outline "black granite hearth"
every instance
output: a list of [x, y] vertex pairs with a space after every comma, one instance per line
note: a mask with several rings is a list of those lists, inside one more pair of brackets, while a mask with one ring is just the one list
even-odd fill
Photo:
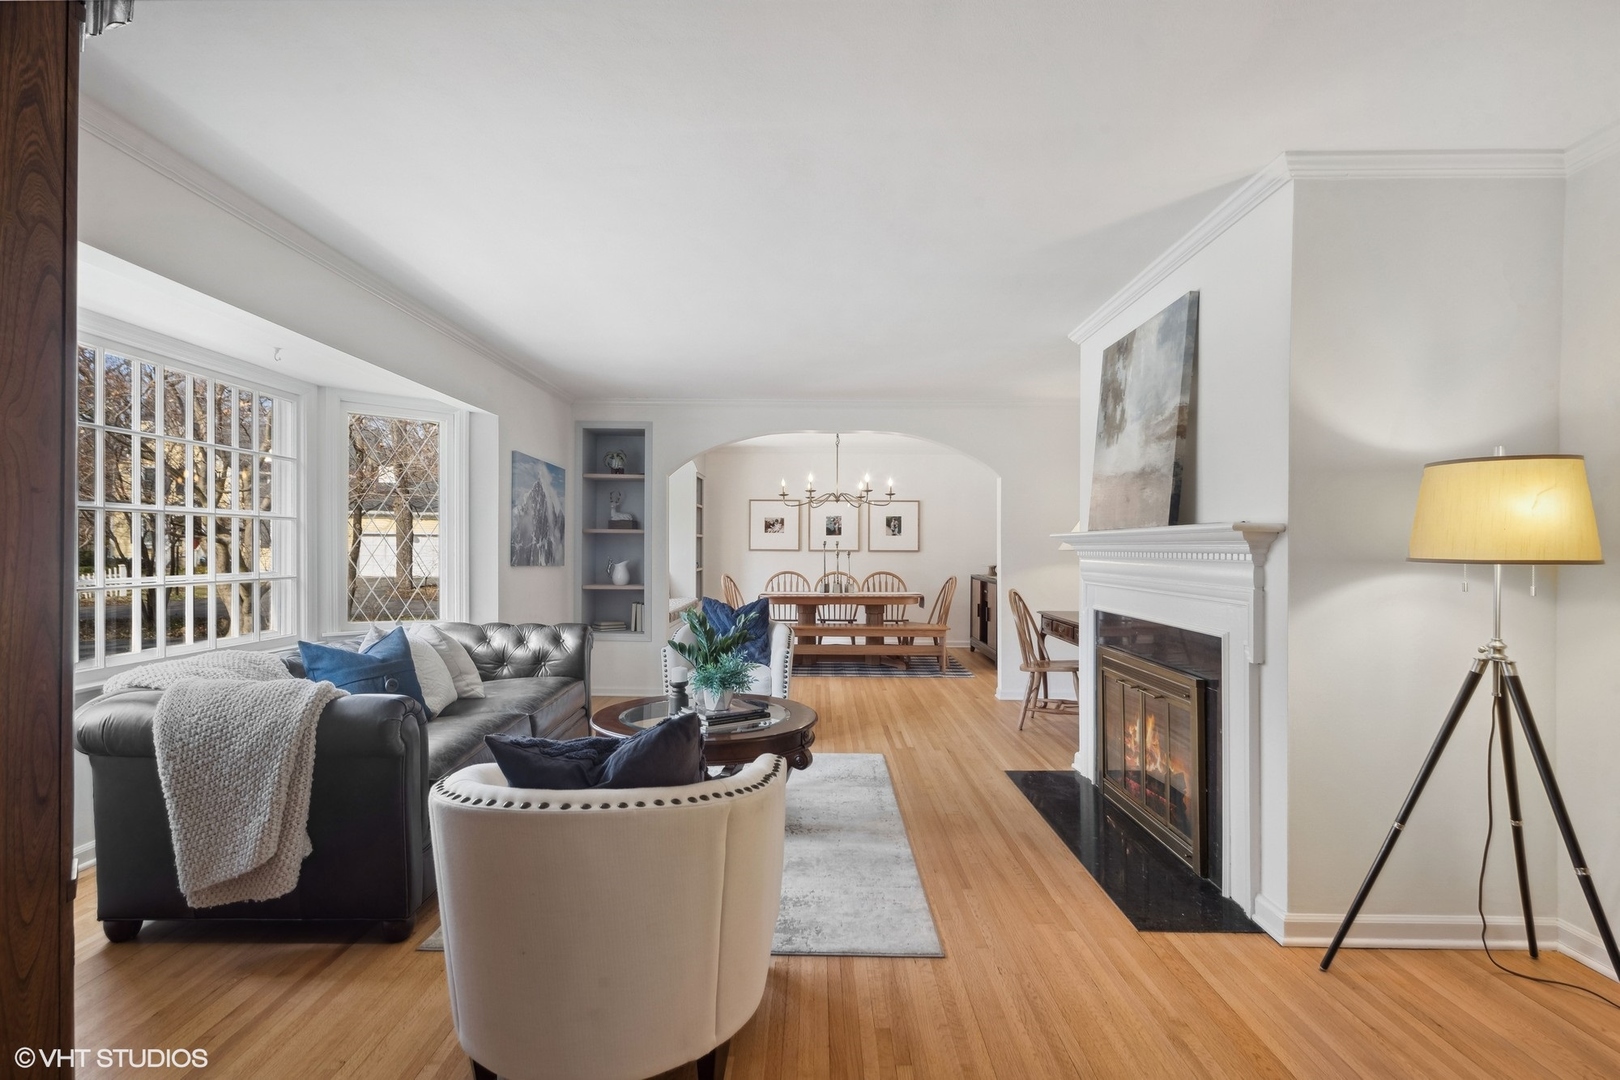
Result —
[[1218, 887], [1197, 875], [1132, 818], [1109, 802], [1092, 783], [1074, 771], [1010, 771], [1007, 775], [1055, 831], [1139, 932], [1262, 933], [1235, 902], [1222, 896]]

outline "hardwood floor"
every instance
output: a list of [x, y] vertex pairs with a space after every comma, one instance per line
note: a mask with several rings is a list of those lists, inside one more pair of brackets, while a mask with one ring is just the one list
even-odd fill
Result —
[[[1017, 703], [993, 700], [993, 676], [983, 660], [960, 653], [975, 679], [797, 679], [794, 693], [821, 713], [815, 750], [886, 753], [919, 866], [946, 947], [946, 959], [778, 958], [760, 1011], [732, 1043], [731, 1080], [839, 1077], [1620, 1077], [1620, 1014], [1575, 992], [1513, 980], [1492, 970], [1481, 953], [1348, 950], [1322, 975], [1316, 950], [1283, 949], [1264, 936], [1138, 934], [1002, 773], [1008, 769], [1067, 768], [1075, 748], [1073, 721], [1037, 717], [1017, 733]], [[150, 924], [136, 944], [108, 945], [93, 920], [93, 875], [77, 900], [78, 1047], [205, 1047], [209, 1077], [469, 1077], [471, 1071], [451, 1029], [440, 957], [413, 948], [437, 923], [430, 913], [409, 945], [385, 945], [373, 932], [312, 943], [265, 932], [220, 933]], [[1536, 971], [1620, 997], [1620, 988], [1563, 956], [1546, 956]]]

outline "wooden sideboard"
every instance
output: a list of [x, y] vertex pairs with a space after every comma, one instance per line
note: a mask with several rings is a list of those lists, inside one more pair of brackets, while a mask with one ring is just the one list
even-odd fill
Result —
[[992, 660], [996, 659], [997, 641], [998, 582], [995, 576], [976, 574], [970, 576], [969, 608], [970, 612], [970, 649], [983, 654]]

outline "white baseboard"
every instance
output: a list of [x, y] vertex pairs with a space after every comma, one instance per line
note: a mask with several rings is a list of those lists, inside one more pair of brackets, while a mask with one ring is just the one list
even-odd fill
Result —
[[653, 685], [642, 687], [621, 687], [592, 685], [592, 697], [628, 697], [663, 696], [665, 691], [662, 685]]
[[78, 859], [81, 870], [93, 867], [96, 863], [95, 843], [93, 840], [76, 846], [72, 851], [72, 857]]
[[1559, 920], [1559, 932], [1558, 946], [1560, 951], [1605, 976], [1620, 981], [1608, 958], [1601, 941], [1596, 934], [1588, 931], [1565, 920]]
[[1260, 894], [1255, 897], [1255, 906], [1251, 918], [1262, 930], [1279, 943], [1286, 944], [1287, 914], [1277, 904], [1264, 894]]
[[[1414, 916], [1409, 915], [1363, 914], [1358, 917], [1343, 945], [1348, 948], [1481, 949], [1479, 917], [1475, 914]], [[1263, 896], [1257, 898], [1254, 919], [1271, 937], [1288, 947], [1327, 948], [1338, 928], [1343, 914], [1308, 914], [1284, 913]], [[1544, 915], [1535, 919], [1538, 943], [1544, 950], [1561, 952], [1613, 980], [1617, 978], [1596, 935], [1561, 919]], [[1518, 951], [1528, 947], [1522, 918], [1511, 915], [1491, 915], [1487, 917], [1488, 939], [1493, 948]]]

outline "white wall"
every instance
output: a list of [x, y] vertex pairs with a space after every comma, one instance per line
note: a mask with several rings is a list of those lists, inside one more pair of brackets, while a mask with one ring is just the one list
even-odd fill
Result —
[[[1460, 591], [1460, 568], [1404, 561], [1421, 466], [1436, 459], [1489, 454], [1497, 443], [1516, 453], [1557, 448], [1563, 182], [1557, 179], [1433, 178], [1295, 181], [1289, 494], [1289, 903], [1292, 930], [1305, 937], [1332, 933], [1380, 844], [1479, 646], [1491, 636], [1489, 570], [1476, 567], [1471, 592]], [[1488, 705], [1481, 697], [1458, 731], [1358, 923], [1359, 934], [1468, 941], [1483, 833]], [[1529, 598], [1524, 571], [1510, 569], [1504, 632], [1552, 743], [1554, 589]], [[1542, 800], [1527, 790], [1525, 810], [1536, 903], [1552, 912], [1551, 868], [1556, 844]], [[1486, 910], [1512, 915], [1518, 910], [1500, 790], [1497, 839]], [[1380, 929], [1379, 915], [1400, 916], [1404, 929]], [[1523, 779], [1534, 783], [1520, 742]]]
[[[720, 445], [766, 434], [803, 431], [883, 432], [914, 435], [955, 449], [979, 461], [1000, 478], [998, 559], [1003, 590], [1017, 587], [1035, 608], [1076, 608], [1078, 601], [1077, 567], [1072, 554], [1061, 552], [1051, 534], [1070, 530], [1077, 514], [1078, 466], [1073, 450], [1078, 436], [1074, 401], [1027, 405], [914, 404], [852, 400], [828, 402], [776, 402], [582, 403], [575, 414], [583, 424], [649, 422], [649, 476], [666, 477], [695, 456]], [[655, 693], [659, 684], [659, 635], [650, 633], [645, 640], [599, 641], [592, 661], [596, 688], [603, 693]], [[648, 605], [655, 611], [668, 595], [666, 483], [648, 485]], [[1016, 641], [1004, 602], [998, 656], [1000, 697], [1022, 696]]]
[[[697, 496], [698, 464], [694, 461], [680, 467], [668, 478], [668, 564], [670, 596], [689, 597], [698, 596], [697, 573]], [[708, 591], [718, 596], [718, 576], [714, 575], [715, 588]]]
[[[1557, 734], [1556, 765], [1565, 799], [1611, 925], [1620, 919], [1620, 799], [1615, 767], [1620, 763], [1620, 720], [1617, 716], [1614, 674], [1620, 654], [1620, 438], [1615, 424], [1620, 415], [1620, 187], [1620, 157], [1612, 156], [1570, 176], [1566, 186], [1560, 451], [1585, 455], [1607, 564], [1558, 570], [1556, 694]], [[1553, 858], [1560, 916], [1569, 923], [1564, 942], [1590, 959], [1603, 956], [1584, 898], [1561, 851]], [[1537, 703], [1549, 702], [1544, 676], [1529, 688]]]
[[[1285, 184], [1081, 342], [1080, 460], [1079, 491], [1082, 526], [1089, 499], [1103, 351], [1190, 289], [1200, 292], [1193, 454], [1196, 463], [1190, 492], [1184, 492], [1183, 524], [1243, 520], [1288, 523], [1290, 290], [1293, 242], [1293, 186]], [[1288, 625], [1291, 530], [1278, 538], [1266, 559], [1266, 619], [1270, 628], [1266, 660], [1259, 673], [1266, 709], [1260, 717], [1260, 895], [1284, 910], [1288, 901], [1288, 714], [1270, 704], [1286, 701], [1290, 662], [1288, 643], [1281, 629]], [[1093, 709], [1085, 707], [1078, 722], [1094, 724]]]
[[[881, 569], [899, 574], [910, 589], [927, 595], [923, 608], [910, 610], [914, 619], [926, 616], [941, 585], [952, 575], [959, 579], [950, 619], [950, 644], [964, 648], [969, 640], [968, 575], [985, 572], [996, 560], [996, 474], [966, 455], [916, 439], [890, 436], [848, 436], [844, 439], [843, 468], [846, 489], [868, 472], [879, 489], [893, 476], [898, 498], [919, 500], [920, 550], [916, 552], [871, 552], [866, 521], [862, 523], [861, 547], [845, 562], [858, 579]], [[820, 488], [829, 489], [833, 472], [831, 437], [823, 435], [792, 440], [801, 448], [783, 449], [745, 445], [723, 447], [706, 455], [706, 587], [710, 596], [721, 596], [721, 573], [730, 573], [746, 597], [754, 598], [770, 575], [781, 570], [797, 570], [813, 582], [823, 573], [823, 553], [809, 549], [801, 522], [801, 550], [794, 552], [749, 551], [749, 499], [775, 499], [784, 476], [791, 488], [802, 488], [805, 472], [814, 471]]]

